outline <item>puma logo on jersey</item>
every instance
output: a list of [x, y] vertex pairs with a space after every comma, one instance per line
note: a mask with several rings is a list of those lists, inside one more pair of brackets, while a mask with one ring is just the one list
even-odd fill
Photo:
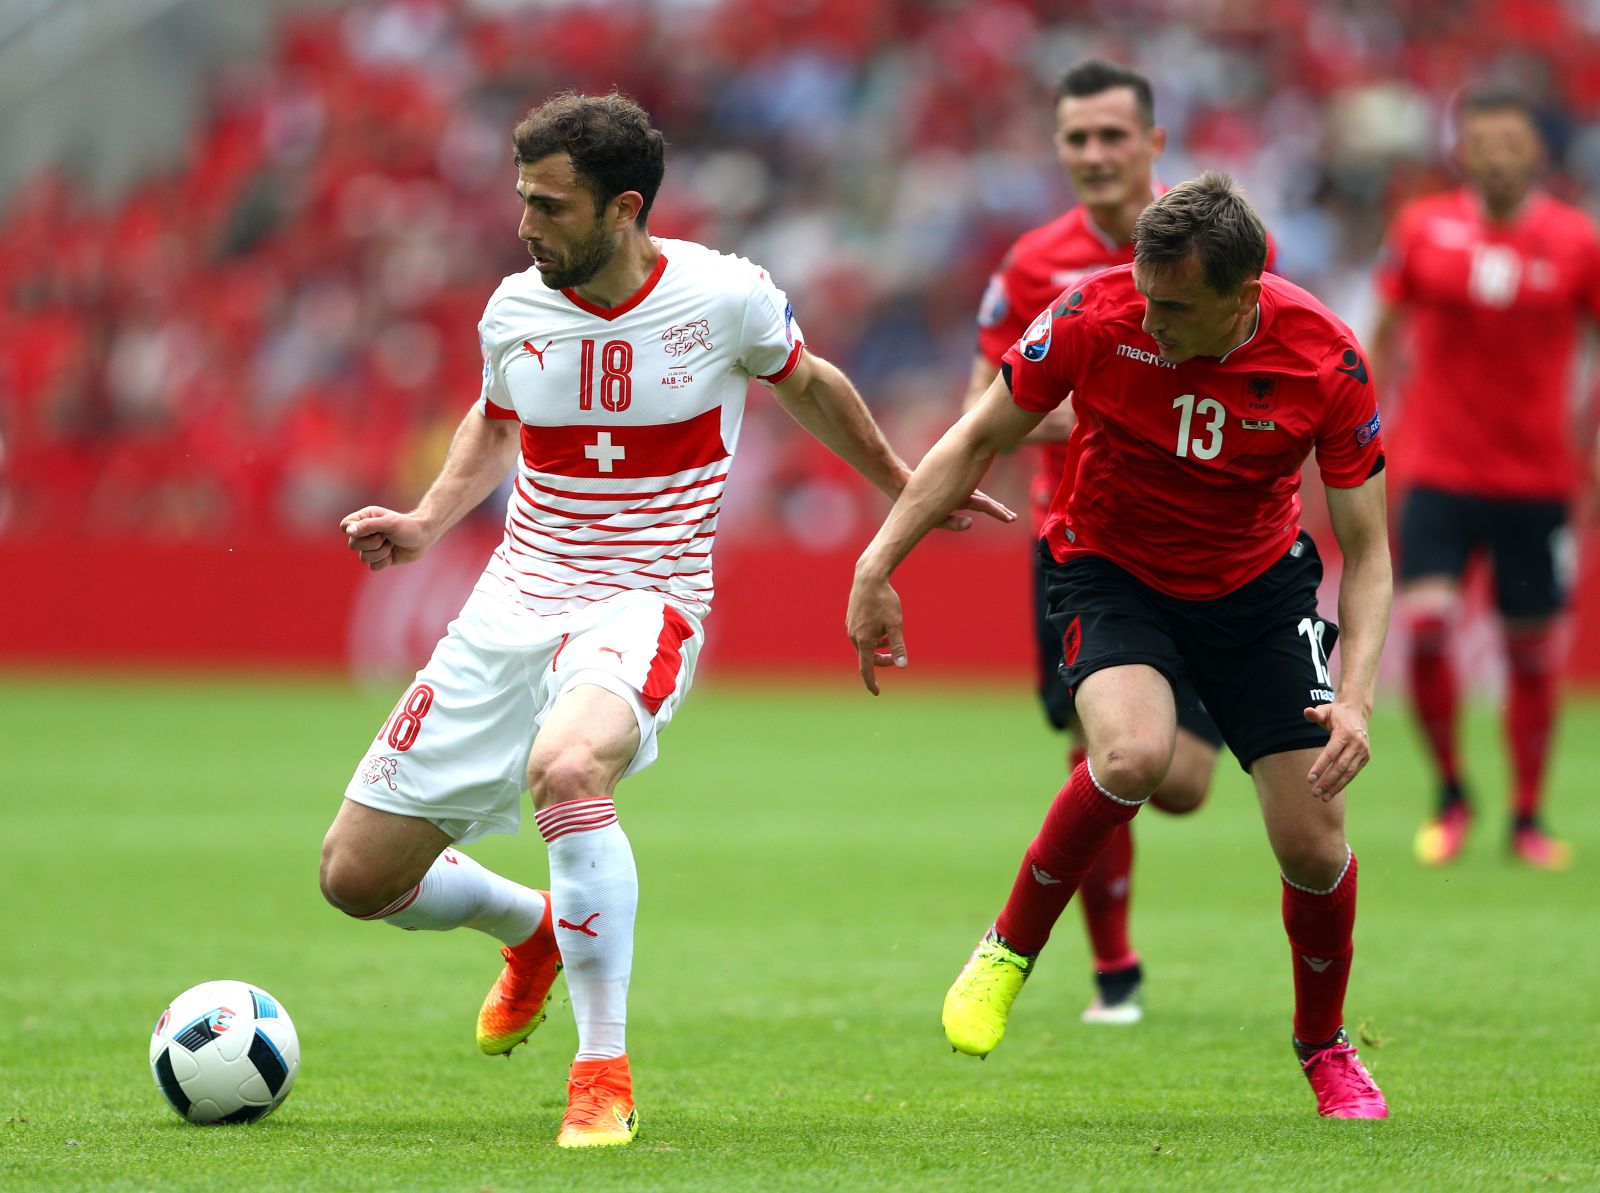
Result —
[[598, 937], [598, 932], [587, 926], [598, 918], [600, 913], [591, 913], [581, 924], [574, 924], [569, 922], [564, 918], [558, 918], [557, 927], [579, 932], [590, 937]]
[[553, 343], [553, 340], [547, 341], [543, 348], [534, 348], [530, 341], [525, 340], [521, 343], [522, 348], [535, 358], [539, 362], [542, 372], [545, 366], [544, 354]]

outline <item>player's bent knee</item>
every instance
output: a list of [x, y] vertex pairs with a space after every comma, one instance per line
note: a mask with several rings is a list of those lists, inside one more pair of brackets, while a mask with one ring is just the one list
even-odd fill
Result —
[[319, 884], [324, 898], [330, 905], [354, 918], [371, 918], [397, 899], [405, 891], [396, 889], [396, 884], [390, 876], [377, 873], [360, 865], [358, 861], [335, 846], [325, 843], [319, 870]]
[[1092, 759], [1094, 777], [1101, 787], [1117, 797], [1127, 799], [1142, 799], [1154, 792], [1165, 777], [1171, 759], [1170, 750], [1163, 750], [1152, 744], [1115, 745]]
[[1348, 861], [1349, 850], [1342, 838], [1336, 842], [1312, 842], [1280, 844], [1275, 851], [1281, 873], [1293, 884], [1314, 891], [1327, 891], [1335, 886]]
[[549, 757], [529, 759], [528, 783], [535, 807], [541, 809], [560, 803], [583, 799], [601, 798], [610, 795], [614, 780], [611, 769], [586, 750], [568, 749]]
[[1208, 779], [1198, 782], [1177, 776], [1170, 772], [1149, 800], [1152, 806], [1169, 815], [1186, 815], [1197, 811], [1205, 801], [1209, 791]]

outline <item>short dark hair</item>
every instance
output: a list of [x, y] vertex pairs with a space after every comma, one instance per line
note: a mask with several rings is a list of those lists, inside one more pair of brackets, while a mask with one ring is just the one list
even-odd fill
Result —
[[644, 225], [664, 174], [666, 141], [643, 108], [629, 97], [615, 90], [601, 97], [564, 91], [528, 112], [512, 131], [517, 165], [531, 164], [555, 153], [567, 153], [578, 176], [593, 196], [597, 210], [624, 191], [636, 191], [643, 199], [637, 223]]
[[1458, 119], [1491, 112], [1512, 111], [1522, 114], [1534, 127], [1538, 127], [1537, 111], [1528, 96], [1509, 88], [1484, 86], [1473, 88], [1462, 93], [1457, 102]]
[[1057, 86], [1055, 98], [1057, 103], [1066, 98], [1085, 98], [1118, 88], [1126, 87], [1133, 91], [1142, 121], [1147, 129], [1155, 124], [1153, 91], [1147, 78], [1134, 70], [1102, 59], [1092, 58], [1080, 61], [1069, 68], [1061, 77]]
[[1183, 263], [1193, 254], [1199, 257], [1206, 285], [1219, 294], [1234, 294], [1247, 280], [1259, 276], [1266, 266], [1267, 243], [1264, 225], [1231, 176], [1218, 171], [1210, 171], [1180, 184], [1154, 200], [1137, 218], [1134, 231], [1134, 260], [1139, 265], [1160, 269]]

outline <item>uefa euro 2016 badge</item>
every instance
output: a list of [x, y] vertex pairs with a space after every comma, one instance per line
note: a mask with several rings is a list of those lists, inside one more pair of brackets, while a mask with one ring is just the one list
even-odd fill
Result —
[[1028, 361], [1037, 362], [1045, 358], [1050, 347], [1053, 316], [1050, 310], [1046, 309], [1033, 322], [1023, 336], [1021, 342], [1021, 353]]

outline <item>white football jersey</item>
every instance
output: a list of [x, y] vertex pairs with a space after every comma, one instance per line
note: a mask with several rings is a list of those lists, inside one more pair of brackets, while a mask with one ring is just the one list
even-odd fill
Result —
[[794, 370], [804, 346], [784, 293], [753, 263], [691, 242], [657, 239], [663, 256], [638, 292], [615, 308], [598, 308], [571, 290], [549, 290], [533, 268], [505, 279], [491, 298], [479, 327], [485, 364], [478, 410], [487, 416], [521, 421], [521, 454], [502, 542], [484, 572], [523, 606], [542, 615], [561, 615], [627, 591], [657, 591], [703, 617], [713, 594], [711, 553], [722, 496], [738, 437], [750, 378], [776, 385]]

